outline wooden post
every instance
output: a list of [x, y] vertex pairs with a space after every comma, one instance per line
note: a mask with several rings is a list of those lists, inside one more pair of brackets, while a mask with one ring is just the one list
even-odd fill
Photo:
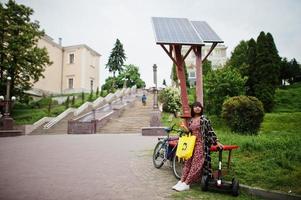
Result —
[[202, 46], [199, 46], [195, 48], [196, 62], [196, 93], [197, 101], [201, 103], [204, 107], [203, 100], [203, 86], [202, 67]]
[[183, 58], [181, 54], [181, 45], [175, 45], [174, 48], [175, 57], [177, 68], [177, 74], [179, 81], [180, 79], [181, 97], [183, 113], [182, 117], [187, 119], [191, 117], [190, 112], [190, 108], [188, 102], [188, 98], [186, 84], [186, 79], [185, 75], [184, 62]]

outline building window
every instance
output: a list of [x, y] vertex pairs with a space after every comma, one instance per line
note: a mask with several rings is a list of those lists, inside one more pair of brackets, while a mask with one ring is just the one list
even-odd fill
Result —
[[73, 64], [74, 62], [75, 57], [74, 53], [70, 53], [72, 54], [69, 54], [69, 64]]
[[93, 80], [90, 80], [90, 88], [92, 92], [93, 89]]
[[69, 78], [68, 81], [68, 87], [69, 89], [73, 89], [73, 78]]
[[194, 78], [195, 76], [195, 72], [193, 71], [191, 72], [189, 72], [189, 76], [190, 78]]

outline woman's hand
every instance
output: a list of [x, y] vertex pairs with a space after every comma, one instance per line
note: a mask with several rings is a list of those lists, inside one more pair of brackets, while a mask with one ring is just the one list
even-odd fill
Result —
[[185, 132], [189, 132], [189, 130], [185, 124], [184, 122], [181, 122], [179, 125], [181, 129], [183, 129]]
[[219, 142], [217, 142], [217, 145], [219, 149], [223, 149], [224, 146], [222, 146], [224, 145]]

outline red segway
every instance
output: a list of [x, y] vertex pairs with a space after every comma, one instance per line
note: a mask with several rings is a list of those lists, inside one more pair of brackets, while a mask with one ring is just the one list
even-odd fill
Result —
[[233, 178], [231, 184], [230, 182], [226, 182], [222, 180], [222, 152], [226, 150], [230, 151], [229, 152], [228, 161], [228, 170], [230, 166], [231, 156], [232, 149], [236, 149], [240, 147], [239, 146], [233, 145], [225, 145], [224, 144], [223, 149], [218, 148], [218, 146], [211, 146], [210, 151], [210, 152], [214, 152], [218, 151], [219, 153], [218, 168], [217, 175], [213, 176], [206, 175], [206, 174], [202, 176], [201, 183], [201, 187], [203, 191], [207, 191], [210, 189], [212, 189], [224, 192], [231, 192], [233, 196], [238, 196], [239, 194], [239, 182], [237, 179]]

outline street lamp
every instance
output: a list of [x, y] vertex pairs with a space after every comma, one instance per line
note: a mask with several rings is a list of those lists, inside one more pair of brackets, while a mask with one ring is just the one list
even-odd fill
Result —
[[0, 100], [3, 105], [5, 105], [4, 115], [1, 118], [2, 129], [7, 130], [12, 130], [13, 128], [13, 118], [11, 118], [10, 113], [10, 103], [16, 99], [14, 96], [10, 97], [10, 91], [11, 77], [7, 77], [6, 94], [6, 96], [0, 96]]
[[158, 109], [158, 101], [157, 86], [157, 66], [155, 63], [153, 66], [153, 78], [154, 84], [152, 88], [154, 96], [153, 99], [153, 109]]

